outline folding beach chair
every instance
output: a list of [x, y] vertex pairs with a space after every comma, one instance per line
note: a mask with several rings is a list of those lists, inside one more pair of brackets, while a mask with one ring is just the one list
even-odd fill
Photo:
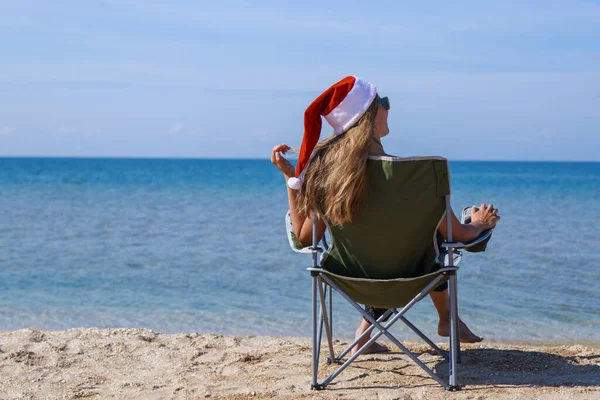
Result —
[[[371, 344], [384, 335], [412, 360], [446, 389], [454, 391], [459, 389], [457, 370], [460, 355], [456, 275], [461, 257], [460, 249], [482, 252], [493, 231], [488, 231], [469, 244], [452, 242], [451, 218], [447, 218], [448, 242], [439, 242], [437, 232], [443, 218], [450, 213], [450, 179], [447, 159], [438, 157], [397, 158], [393, 157], [370, 157], [368, 161], [368, 188], [358, 213], [351, 222], [339, 227], [326, 222], [331, 245], [324, 237], [320, 247], [317, 238], [317, 215], [315, 211], [312, 246], [304, 248], [294, 235], [288, 213], [286, 223], [290, 244], [294, 250], [312, 255], [312, 266], [307, 269], [312, 277], [312, 390], [322, 390], [329, 384]], [[405, 317], [406, 312], [432, 290], [445, 281], [449, 281], [450, 311], [451, 326], [448, 352], [439, 348]], [[332, 291], [336, 291], [373, 325], [336, 357], [333, 346]], [[414, 354], [409, 351], [389, 330], [398, 321], [402, 321], [450, 364], [448, 382], [431, 370]], [[317, 381], [323, 326], [327, 337], [329, 354], [328, 363], [342, 363], [340, 367], [322, 382]], [[378, 331], [359, 351], [343, 362], [344, 358], [358, 342], [374, 329]], [[359, 304], [388, 309], [377, 321], [369, 315]], [[323, 253], [319, 260], [318, 253]]]

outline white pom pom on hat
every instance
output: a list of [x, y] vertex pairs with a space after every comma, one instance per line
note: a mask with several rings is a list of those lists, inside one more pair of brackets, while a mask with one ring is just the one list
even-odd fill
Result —
[[291, 189], [296, 190], [300, 190], [302, 187], [302, 183], [301, 179], [293, 177], [292, 177], [288, 179], [288, 185]]
[[296, 177], [288, 179], [288, 185], [291, 189], [298, 190], [302, 189], [302, 182], [299, 177], [307, 164], [313, 150], [319, 139], [322, 125], [321, 116], [325, 118], [336, 134], [344, 133], [356, 123], [364, 114], [377, 94], [375, 85], [354, 76], [348, 76], [330, 87], [312, 102], [306, 110], [304, 116], [304, 134], [296, 169]]

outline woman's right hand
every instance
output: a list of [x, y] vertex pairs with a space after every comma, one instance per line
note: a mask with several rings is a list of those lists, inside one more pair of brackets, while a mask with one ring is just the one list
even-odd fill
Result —
[[286, 154], [285, 153], [292, 148], [285, 144], [279, 144], [273, 148], [271, 158], [271, 162], [281, 171], [282, 171], [286, 178], [295, 176], [295, 169], [293, 165], [286, 159], [280, 153]]
[[482, 203], [479, 208], [475, 206], [472, 207], [471, 214], [471, 225], [479, 226], [484, 230], [488, 230], [494, 228], [497, 222], [501, 219], [498, 215], [498, 209], [495, 209], [492, 204], [487, 205]]

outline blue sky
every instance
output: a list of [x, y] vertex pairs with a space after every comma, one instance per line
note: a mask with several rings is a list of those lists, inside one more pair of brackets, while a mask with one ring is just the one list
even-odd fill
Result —
[[600, 160], [600, 1], [405, 2], [401, 1], [305, 1], [301, 2], [229, 1], [79, 0], [45, 1], [2, 1], [0, 5], [0, 155], [214, 157], [267, 158], [272, 147], [281, 141], [298, 147], [302, 137], [302, 118], [305, 107], [323, 90], [346, 75], [357, 75], [376, 84], [381, 94], [391, 97], [390, 135], [384, 142], [387, 152], [399, 155], [439, 154], [453, 159], [502, 160]]

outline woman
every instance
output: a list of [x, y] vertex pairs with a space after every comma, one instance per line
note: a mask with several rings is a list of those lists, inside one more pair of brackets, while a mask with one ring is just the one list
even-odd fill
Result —
[[[282, 156], [292, 148], [285, 144], [276, 145], [272, 150], [271, 161], [283, 174], [288, 184], [288, 199], [294, 233], [306, 247], [312, 243], [312, 210], [319, 209], [329, 223], [342, 225], [350, 221], [357, 211], [366, 188], [366, 171], [368, 156], [387, 156], [380, 140], [389, 133], [388, 123], [389, 99], [378, 96], [374, 85], [355, 77], [347, 77], [332, 86], [311, 103], [305, 113], [305, 133], [296, 169]], [[451, 215], [453, 240], [461, 242], [472, 241], [499, 221], [498, 210], [491, 205], [483, 204], [479, 207], [472, 207], [471, 224], [461, 224], [452, 211]], [[447, 285], [443, 284], [429, 294], [439, 315], [438, 334], [445, 337], [449, 336], [449, 304]], [[476, 335], [460, 320], [460, 340], [464, 343], [480, 342], [482, 338]], [[334, 128], [334, 134], [317, 144], [321, 128], [321, 115]], [[386, 351], [387, 347], [374, 342], [363, 354]], [[364, 318], [356, 332], [356, 338], [369, 328], [370, 323]], [[367, 311], [376, 319], [386, 311], [366, 306]], [[320, 240], [326, 229], [325, 222], [318, 220], [318, 236]], [[445, 217], [439, 227], [439, 232], [446, 238], [447, 226]], [[368, 335], [353, 350], [353, 354], [369, 340]], [[303, 179], [299, 179], [303, 171]]]

